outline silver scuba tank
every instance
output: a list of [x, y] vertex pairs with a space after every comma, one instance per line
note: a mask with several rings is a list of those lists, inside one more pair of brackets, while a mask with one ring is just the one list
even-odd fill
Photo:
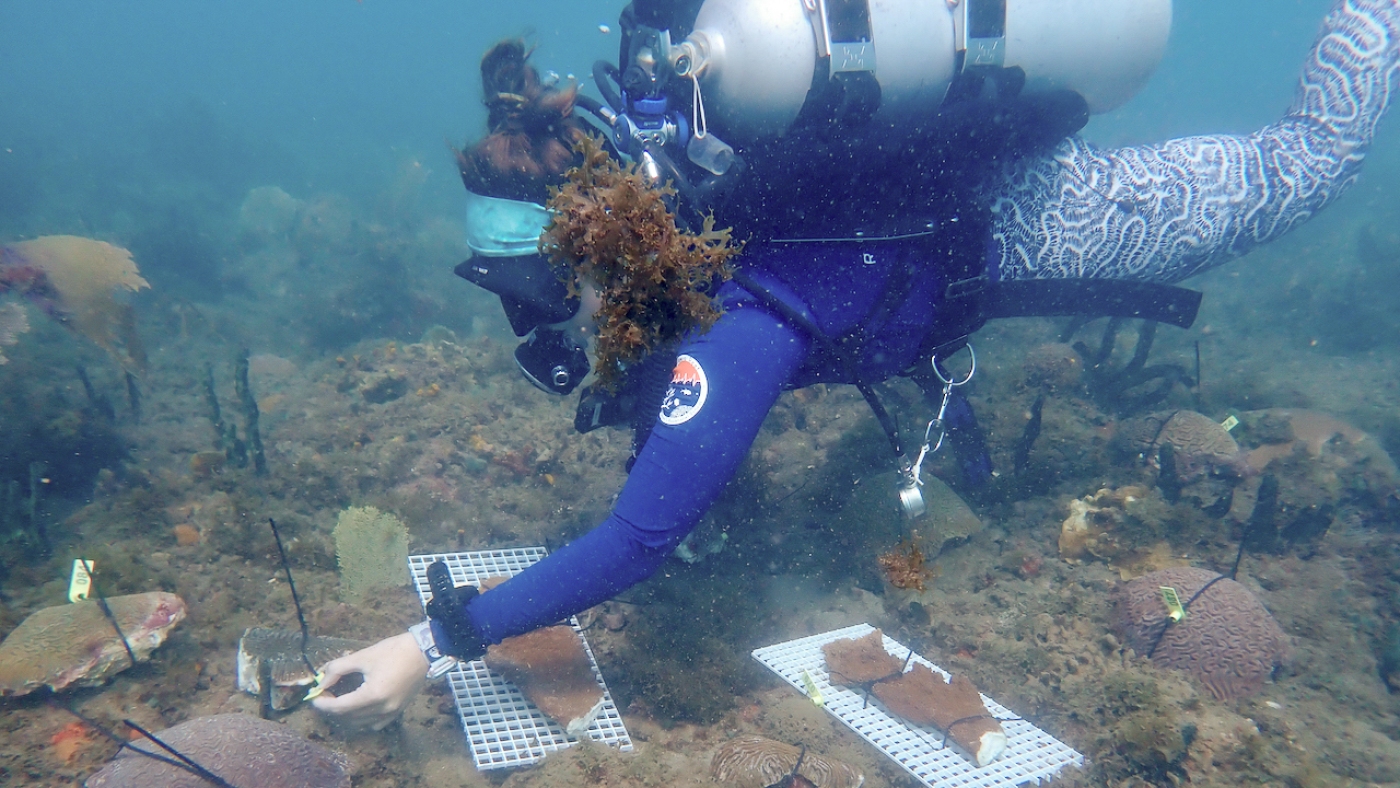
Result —
[[1162, 58], [1171, 25], [1171, 0], [704, 0], [690, 35], [668, 51], [676, 75], [697, 80], [709, 121], [736, 142], [780, 136], [792, 126], [819, 80], [865, 71], [878, 85], [878, 105], [870, 119], [894, 127], [940, 106], [961, 69], [1019, 68], [1025, 74], [1024, 92], [1066, 88], [1084, 96], [1091, 112], [1100, 113], [1121, 105], [1140, 89]]

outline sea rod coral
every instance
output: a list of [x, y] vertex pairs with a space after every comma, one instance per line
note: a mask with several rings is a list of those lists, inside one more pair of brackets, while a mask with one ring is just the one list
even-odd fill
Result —
[[713, 217], [706, 217], [698, 234], [679, 228], [665, 200], [675, 193], [669, 186], [654, 186], [634, 165], [620, 166], [592, 136], [575, 146], [584, 161], [568, 172], [568, 182], [553, 192], [549, 205], [554, 217], [541, 238], [541, 246], [568, 281], [575, 295], [591, 284], [601, 288], [602, 305], [595, 314], [598, 331], [596, 372], [602, 385], [615, 388], [622, 365], [640, 360], [647, 352], [693, 328], [708, 329], [721, 314], [710, 296], [713, 286], [729, 277], [727, 263], [742, 247], [731, 241], [729, 229], [715, 230]]

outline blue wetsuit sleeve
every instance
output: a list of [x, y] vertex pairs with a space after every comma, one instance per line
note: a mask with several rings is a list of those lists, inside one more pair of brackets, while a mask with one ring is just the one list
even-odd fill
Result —
[[1295, 100], [1283, 119], [1253, 134], [1186, 137], [1159, 144], [1103, 150], [1073, 137], [1046, 155], [1018, 164], [1009, 174], [993, 204], [994, 235], [1001, 252], [999, 275], [1004, 279], [1085, 277], [1177, 281], [1230, 260], [1289, 231], [1334, 200], [1355, 180], [1366, 151], [1400, 81], [1400, 4], [1393, 0], [1337, 0], [1303, 69]]
[[708, 510], [741, 463], [773, 403], [806, 354], [809, 339], [763, 309], [745, 305], [729, 309], [710, 331], [688, 340], [680, 351], [695, 364], [685, 374], [694, 393], [698, 374], [700, 397], [686, 419], [682, 410], [658, 422], [641, 451], [611, 515], [599, 526], [491, 591], [473, 599], [467, 608], [473, 623], [489, 643], [551, 624], [606, 600], [651, 575]]

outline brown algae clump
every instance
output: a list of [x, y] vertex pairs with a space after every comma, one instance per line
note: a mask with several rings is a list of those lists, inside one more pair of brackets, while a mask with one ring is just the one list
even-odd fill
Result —
[[554, 192], [548, 204], [554, 215], [541, 240], [542, 248], [561, 269], [575, 295], [591, 283], [600, 287], [602, 304], [594, 316], [598, 331], [596, 372], [602, 385], [613, 389], [619, 381], [621, 365], [638, 361], [649, 351], [693, 328], [709, 329], [721, 314], [710, 295], [713, 285], [728, 278], [727, 261], [742, 248], [731, 241], [729, 229], [714, 230], [713, 217], [706, 217], [698, 235], [679, 228], [664, 199], [676, 193], [668, 186], [654, 186], [634, 165], [620, 166], [594, 137], [581, 140], [576, 147], [584, 161], [568, 172], [568, 182]]
[[904, 540], [893, 550], [878, 557], [878, 562], [886, 578], [894, 587], [905, 590], [912, 589], [921, 592], [925, 590], [925, 583], [933, 577], [932, 571], [927, 567], [924, 554], [913, 540]]

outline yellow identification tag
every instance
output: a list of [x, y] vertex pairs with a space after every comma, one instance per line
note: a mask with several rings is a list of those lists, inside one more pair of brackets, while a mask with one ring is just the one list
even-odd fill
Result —
[[808, 671], [804, 670], [802, 674], [802, 680], [807, 694], [814, 704], [819, 707], [824, 706], [824, 699], [819, 690], [815, 682], [810, 675]]
[[1161, 586], [1160, 590], [1164, 602], [1168, 610], [1168, 618], [1174, 623], [1179, 622], [1185, 615], [1185, 610], [1180, 600], [1177, 592], [1174, 588], [1166, 586]]
[[1220, 425], [1228, 432], [1232, 431], [1240, 422], [1234, 415], [1229, 415]]
[[94, 562], [84, 559], [74, 559], [68, 594], [69, 601], [74, 603], [88, 599], [91, 587], [91, 574], [94, 570]]
[[303, 699], [305, 701], [311, 700], [322, 694], [327, 688], [321, 683], [325, 680], [325, 675], [324, 671], [318, 671], [315, 677], [315, 683], [308, 691]]

